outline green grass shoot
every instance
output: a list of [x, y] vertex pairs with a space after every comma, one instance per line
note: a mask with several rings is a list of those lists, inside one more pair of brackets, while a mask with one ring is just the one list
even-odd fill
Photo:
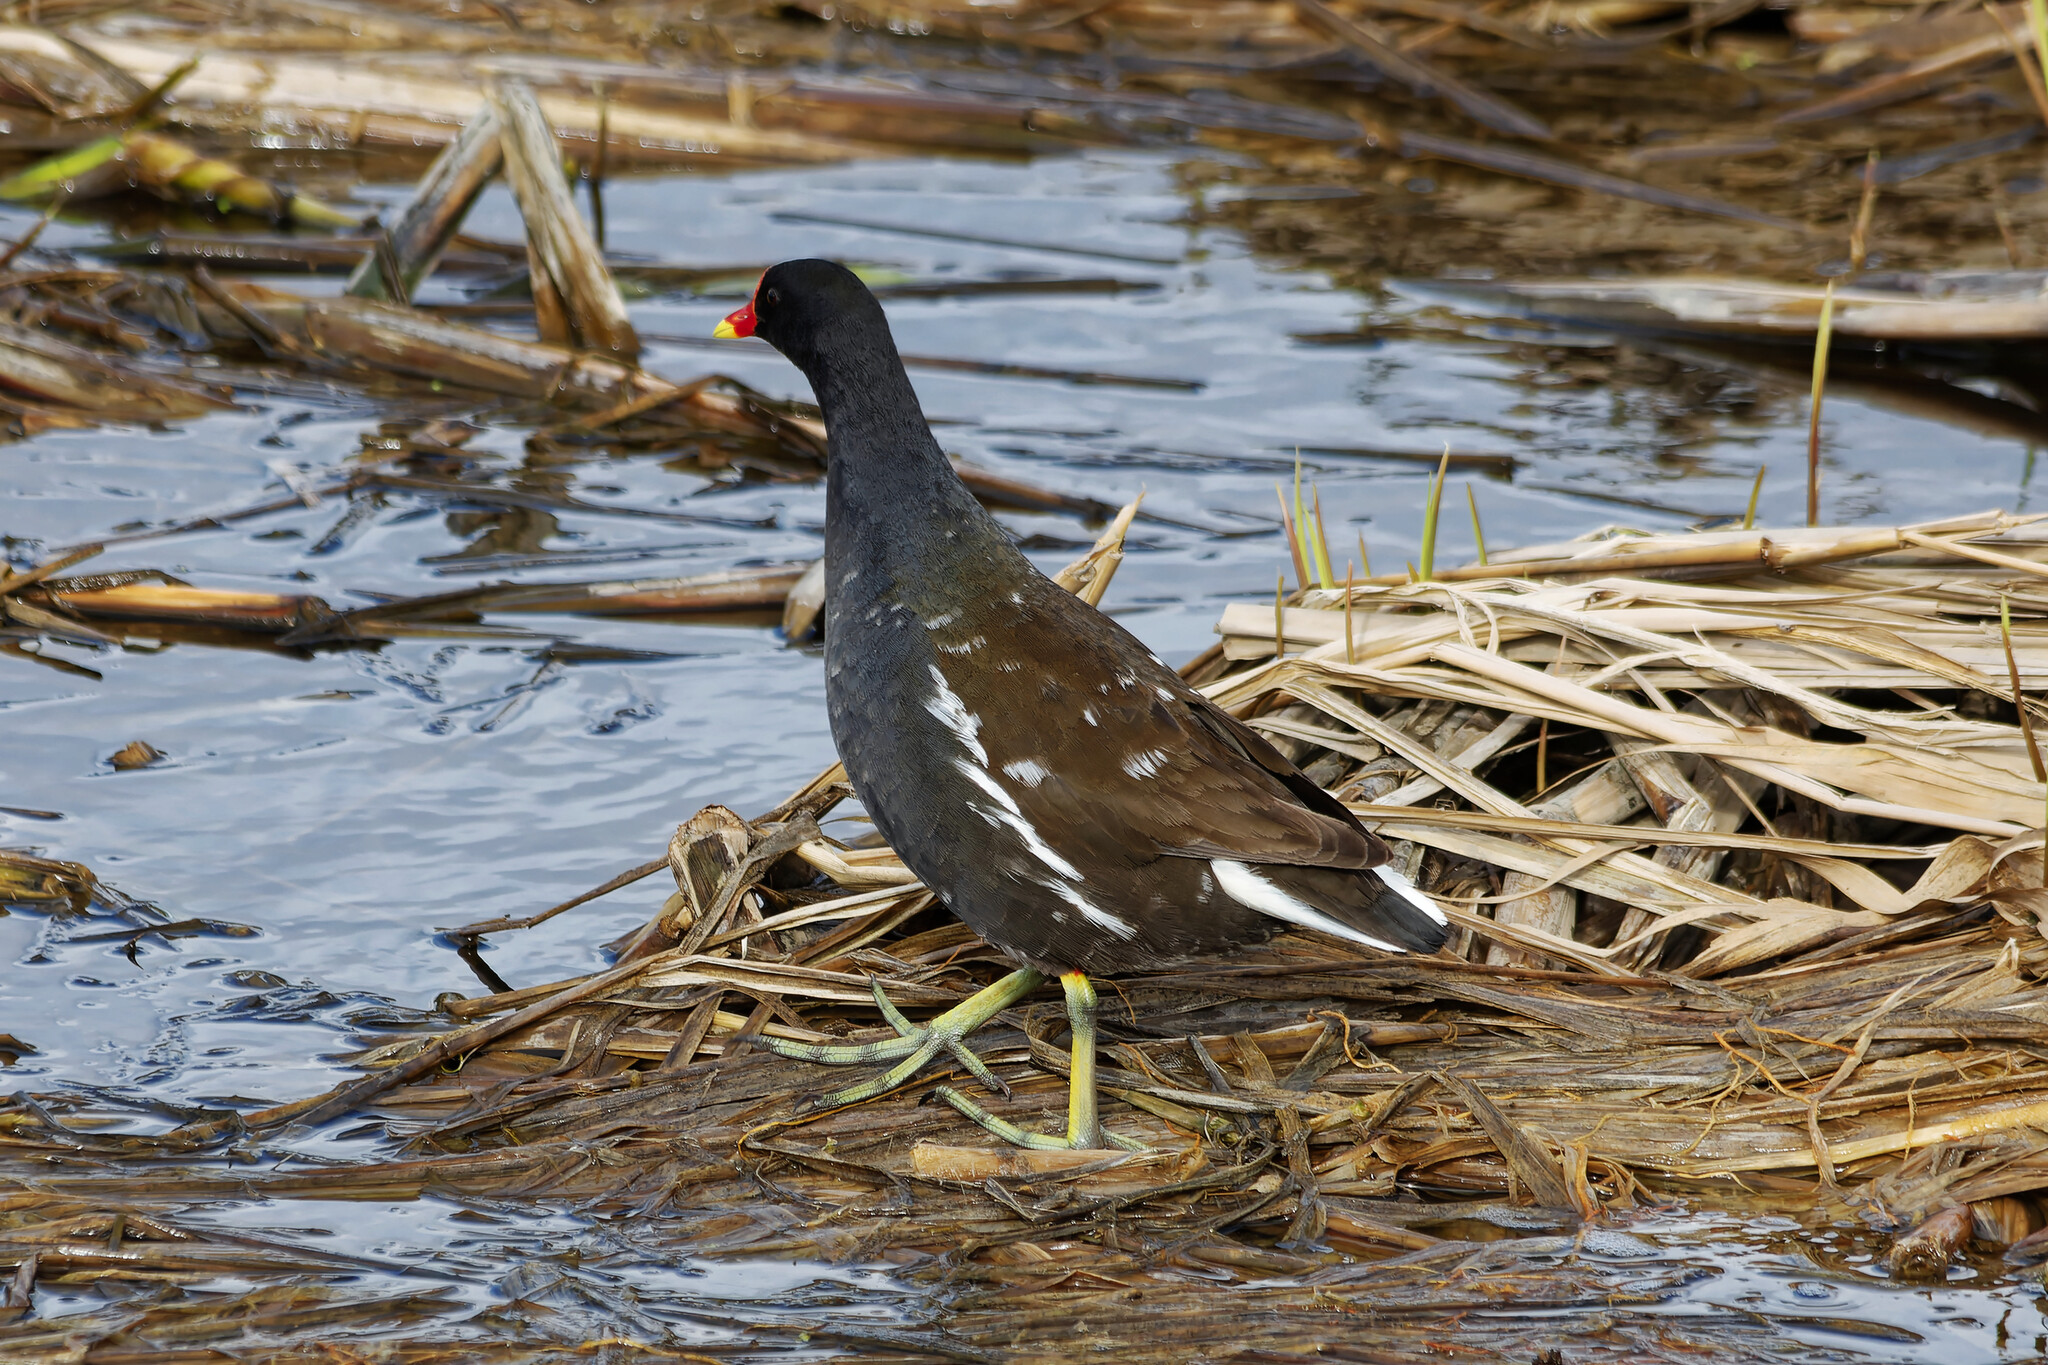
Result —
[[1480, 515], [1476, 505], [1476, 496], [1472, 485], [1468, 483], [1466, 488], [1473, 529], [1478, 565], [1485, 566], [1488, 562]]
[[1432, 481], [1426, 503], [1419, 559], [1420, 564], [1419, 577], [1424, 582], [1432, 577], [1441, 500], [1448, 467], [1449, 449], [1447, 444], [1443, 457]]
[[0, 181], [0, 200], [16, 201], [36, 198], [57, 192], [70, 182], [113, 161], [123, 150], [123, 137], [111, 136], [92, 141], [37, 162]]
[[1754, 529], [1757, 510], [1761, 491], [1767, 471], [1767, 465], [1760, 465], [1754, 479], [1741, 529], [1747, 530]]
[[1335, 585], [1333, 567], [1331, 561], [1320, 500], [1319, 488], [1311, 488], [1313, 503], [1312, 507], [1314, 536], [1312, 544], [1314, 567], [1318, 586], [1326, 590], [1333, 589]]

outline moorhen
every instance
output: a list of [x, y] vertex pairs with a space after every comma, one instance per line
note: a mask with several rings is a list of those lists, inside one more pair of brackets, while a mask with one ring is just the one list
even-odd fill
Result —
[[992, 1089], [1008, 1093], [963, 1040], [1054, 974], [1061, 978], [1073, 1034], [1068, 1130], [1064, 1139], [1027, 1132], [995, 1117], [949, 1086], [938, 1093], [1003, 1139], [1023, 1146], [1097, 1148], [1104, 1138], [1096, 1117], [1093, 974], [1163, 967], [1263, 940], [1286, 924], [1310, 928], [1374, 949], [1433, 951], [1446, 937], [1443, 913], [1386, 864], [1388, 847], [1259, 735], [1207, 700], [1121, 626], [1038, 572], [962, 483], [928, 428], [878, 301], [851, 271], [825, 260], [792, 260], [767, 270], [749, 302], [718, 325], [716, 337], [760, 336], [809, 378], [829, 430], [824, 649], [830, 729], [856, 794], [904, 864], [976, 932], [1024, 967], [921, 1026], [906, 1020], [876, 987], [877, 1003], [901, 1036], [885, 1043], [832, 1047], [759, 1039], [779, 1054], [828, 1064], [903, 1060], [876, 1080], [822, 1098], [819, 1108], [857, 1102], [895, 1088], [944, 1050]]

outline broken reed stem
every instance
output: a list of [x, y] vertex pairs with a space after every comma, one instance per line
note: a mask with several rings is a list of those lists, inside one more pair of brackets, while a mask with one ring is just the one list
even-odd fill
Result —
[[558, 915], [632, 884], [669, 866], [669, 858], [665, 855], [618, 874], [600, 885], [538, 913], [523, 917], [503, 917], [436, 931], [454, 938], [478, 938], [491, 934], [534, 927]]
[[1447, 444], [1439, 467], [1432, 480], [1426, 503], [1419, 561], [1418, 580], [1427, 581], [1432, 577], [1436, 538], [1440, 513], [1441, 498], [1448, 467], [1449, 449]]
[[1761, 491], [1767, 471], [1767, 465], [1760, 465], [1754, 478], [1741, 529], [1748, 530], [1753, 529]]
[[343, 1115], [383, 1093], [419, 1078], [448, 1060], [539, 1021], [561, 1009], [626, 982], [649, 969], [652, 960], [643, 957], [575, 982], [527, 1007], [482, 1024], [444, 1034], [419, 1053], [404, 1062], [338, 1086], [321, 1095], [251, 1113], [245, 1117], [249, 1128], [260, 1130], [291, 1122], [310, 1128]]
[[1472, 485], [1468, 483], [1467, 488], [1468, 502], [1473, 528], [1477, 563], [1482, 566], [1487, 565], [1488, 561], [1481, 520], [1476, 504], [1476, 496]]
[[1807, 526], [1819, 526], [1820, 500], [1820, 426], [1823, 395], [1832, 329], [1835, 281], [1831, 278], [1827, 284], [1820, 316], [1815, 349], [1810, 402], [1810, 414], [1808, 438], [1808, 471]]
[[[2037, 75], [2048, 72], [2048, 0], [2030, 0], [2029, 11], [2035, 43], [2035, 57], [2038, 64]], [[2048, 119], [2048, 91], [2041, 91], [2036, 81], [2037, 97], [2042, 100], [2044, 119]]]
[[2001, 637], [2019, 723], [2036, 780], [2048, 784], [2048, 768], [2044, 763], [2025, 701], [2012, 640], [2009, 600], [2001, 594], [2000, 605]]
[[1347, 573], [1345, 583], [1344, 621], [1345, 631], [1345, 657], [1347, 665], [1355, 663], [1354, 630], [1353, 626], [1354, 614], [1353, 594], [1355, 590], [1353, 568], [1352, 562], [1347, 561]]
[[471, 207], [503, 164], [498, 117], [487, 107], [479, 111], [448, 146], [442, 150], [419, 181], [412, 197], [383, 233], [397, 264], [398, 278], [386, 281], [385, 254], [375, 249], [365, 253], [344, 287], [345, 295], [374, 299], [411, 298], [430, 274], [460, 228]]
[[1283, 571], [1276, 579], [1276, 590], [1274, 602], [1274, 637], [1276, 661], [1285, 657], [1284, 635], [1284, 611], [1285, 575]]
[[575, 208], [562, 172], [562, 152], [553, 126], [529, 83], [504, 77], [488, 85], [487, 94], [499, 122], [503, 167], [526, 227], [530, 279], [539, 330], [544, 340], [596, 352], [629, 364], [637, 362], [642, 347], [616, 285], [588, 225]]
[[200, 64], [202, 56], [195, 54], [174, 68], [155, 86], [144, 93], [122, 112], [117, 121], [121, 130], [125, 131], [150, 116], [167, 98]]
[[1309, 581], [1295, 522], [1289, 510], [1285, 489], [1276, 483], [1276, 496], [1280, 502], [1282, 527], [1295, 572], [1298, 587], [1306, 588]]
[[53, 198], [51, 204], [35, 224], [0, 255], [0, 271], [10, 267], [19, 256], [32, 247], [69, 199], [69, 195], [60, 190]]
[[405, 277], [405, 272], [392, 237], [391, 229], [387, 226], [380, 229], [371, 249], [376, 258], [378, 270], [384, 282], [389, 300], [401, 306], [411, 306], [411, 291]]
[[[2013, 698], [2019, 723], [2036, 780], [2048, 784], [2048, 767], [2044, 762], [2025, 700], [2011, 636], [2009, 599], [2001, 594], [2000, 603], [2001, 636]], [[2043, 820], [2042, 885], [2048, 888], [2048, 802], [2044, 802]]]
[[2036, 55], [2030, 55], [2026, 40], [2010, 26], [1997, 6], [1985, 0], [1983, 7], [2004, 35], [2015, 62], [2044, 121], [2048, 121], [2048, 85], [2044, 85], [2040, 61], [2048, 61], [2048, 29], [2042, 18], [2043, 0], [2030, 0], [2031, 17], [2034, 29]]
[[1877, 188], [1876, 173], [1880, 157], [1879, 150], [1874, 147], [1869, 150], [1863, 174], [1862, 195], [1850, 242], [1850, 258], [1852, 270], [1860, 271], [1864, 268], [1867, 258], [1868, 231], [1873, 217]]
[[1989, 188], [1994, 220], [2011, 266], [2015, 269], [2022, 268], [2023, 256], [2013, 225], [2002, 186], [1993, 178]]
[[1550, 723], [1548, 719], [1542, 719], [1540, 723], [1536, 749], [1535, 766], [1535, 790], [1539, 795], [1547, 789], [1547, 751]]
[[9, 573], [0, 576], [0, 597], [17, 592], [41, 582], [48, 577], [85, 560], [92, 558], [103, 552], [104, 546], [97, 542], [66, 551], [19, 574]]
[[593, 233], [598, 250], [604, 251], [606, 242], [606, 222], [603, 192], [608, 169], [609, 125], [609, 104], [606, 83], [598, 80], [593, 86], [598, 108], [597, 117], [596, 149], [591, 168], [589, 186], [592, 216]]

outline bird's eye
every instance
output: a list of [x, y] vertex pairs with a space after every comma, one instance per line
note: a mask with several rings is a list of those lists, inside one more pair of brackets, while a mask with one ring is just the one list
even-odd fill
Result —
[[780, 295], [778, 289], [770, 288], [765, 295], [765, 303], [772, 305], [779, 304], [780, 300]]

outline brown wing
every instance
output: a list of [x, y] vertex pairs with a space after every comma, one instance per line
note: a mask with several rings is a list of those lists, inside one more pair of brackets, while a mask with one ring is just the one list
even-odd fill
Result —
[[1193, 719], [1238, 762], [1237, 778], [1242, 782], [1254, 767], [1266, 781], [1279, 783], [1304, 818], [1303, 825], [1325, 843], [1335, 840], [1328, 856], [1259, 856], [1239, 847], [1201, 838], [1163, 851], [1193, 856], [1239, 858], [1248, 861], [1336, 867], [1367, 868], [1390, 862], [1391, 852], [1379, 838], [1362, 827], [1350, 812], [1275, 748], [1265, 738], [1191, 689], [1184, 703]]
[[1021, 817], [1040, 828], [1072, 831], [1070, 838], [1142, 862], [1164, 855], [1363, 870], [1389, 861], [1388, 848], [1264, 739], [1201, 696], [1109, 619], [1068, 597], [1076, 612], [1035, 613], [1014, 625], [1010, 640], [984, 642], [1009, 656], [992, 668], [960, 669], [952, 684], [979, 717], [992, 775], [1016, 801]]

